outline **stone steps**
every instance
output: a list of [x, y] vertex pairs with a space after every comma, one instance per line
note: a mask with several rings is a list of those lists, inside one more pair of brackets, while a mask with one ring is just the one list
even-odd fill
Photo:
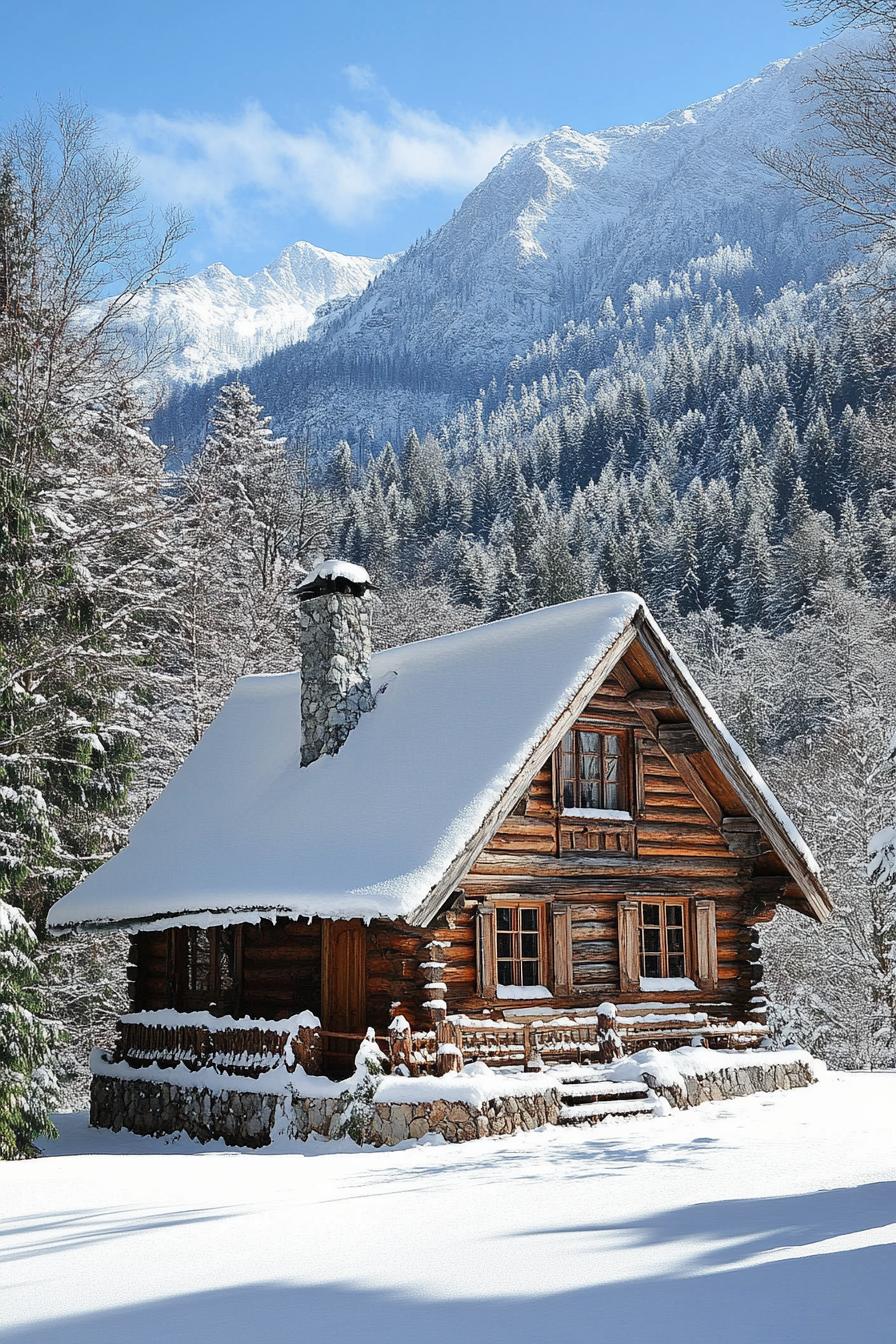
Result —
[[620, 1082], [607, 1080], [601, 1073], [578, 1073], [564, 1076], [558, 1089], [561, 1106], [558, 1123], [569, 1125], [576, 1124], [592, 1124], [612, 1116], [654, 1115], [656, 1103], [645, 1083], [636, 1081]]
[[564, 1082], [558, 1090], [562, 1100], [617, 1099], [644, 1099], [647, 1095], [647, 1086], [640, 1082], [608, 1082], [577, 1079], [573, 1082]]
[[614, 1116], [629, 1116], [646, 1115], [653, 1116], [655, 1112], [655, 1102], [646, 1098], [628, 1098], [616, 1100], [608, 1099], [562, 1106], [559, 1115], [559, 1123], [567, 1125], [590, 1123]]

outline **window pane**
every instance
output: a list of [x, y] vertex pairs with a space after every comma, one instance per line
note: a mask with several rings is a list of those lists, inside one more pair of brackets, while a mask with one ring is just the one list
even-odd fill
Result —
[[668, 926], [683, 926], [683, 907], [676, 905], [666, 905], [666, 922]]
[[501, 958], [510, 958], [513, 954], [513, 936], [509, 933], [499, 933], [497, 936], [497, 955]]
[[524, 985], [534, 985], [538, 983], [538, 962], [523, 962], [521, 968], [522, 976], [521, 983]]
[[604, 793], [604, 806], [609, 809], [619, 809], [619, 794], [618, 785], [612, 783], [605, 785]]
[[642, 930], [642, 947], [646, 952], [659, 954], [661, 946], [660, 941], [660, 929], [647, 927]]
[[596, 733], [583, 731], [579, 733], [580, 749], [582, 753], [597, 753], [600, 749], [600, 735]]
[[563, 752], [567, 755], [572, 756], [575, 750], [575, 740], [574, 733], [571, 731], [565, 734], [563, 738], [562, 747]]
[[645, 977], [652, 978], [659, 978], [661, 975], [661, 965], [659, 956], [645, 955], [642, 959], [642, 973]]
[[561, 758], [562, 776], [563, 779], [572, 779], [575, 775], [575, 757], [564, 753]]
[[193, 929], [188, 932], [187, 951], [187, 977], [188, 987], [195, 992], [207, 993], [210, 987], [211, 953], [208, 931], [202, 929]]
[[228, 992], [234, 988], [234, 930], [225, 928], [218, 931], [218, 984], [221, 992]]
[[497, 979], [499, 984], [504, 985], [509, 985], [514, 983], [513, 974], [513, 963], [509, 961], [499, 961], [497, 967]]
[[534, 933], [521, 934], [521, 955], [525, 958], [533, 958], [537, 959], [539, 954], [538, 945], [538, 935]]
[[576, 801], [575, 786], [570, 779], [564, 784], [563, 795], [563, 801], [564, 807], [576, 807]]
[[667, 948], [670, 953], [684, 953], [683, 928], [667, 928]]
[[599, 808], [601, 805], [600, 789], [599, 782], [595, 781], [583, 781], [581, 788], [581, 806], [588, 808]]
[[520, 922], [520, 928], [524, 930], [538, 930], [538, 910], [533, 908], [521, 908], [519, 912]]
[[685, 959], [683, 955], [670, 955], [668, 959], [669, 977], [684, 977], [686, 973], [685, 968]]
[[611, 734], [604, 737], [604, 747], [605, 755], [609, 757], [617, 757], [621, 754], [620, 747], [621, 739], [616, 735]]
[[512, 928], [512, 911], [510, 907], [497, 907], [496, 914], [496, 922], [498, 930], [508, 930]]
[[641, 918], [643, 926], [654, 925], [659, 926], [660, 920], [660, 907], [655, 904], [642, 904], [641, 909]]
[[604, 778], [608, 781], [616, 781], [618, 778], [618, 758], [612, 757], [608, 757], [604, 763]]

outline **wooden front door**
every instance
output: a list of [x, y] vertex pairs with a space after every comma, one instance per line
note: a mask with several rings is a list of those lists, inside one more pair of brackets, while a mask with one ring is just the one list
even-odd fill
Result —
[[[351, 1075], [358, 1046], [367, 1028], [366, 1013], [366, 926], [362, 920], [326, 920], [322, 920], [321, 1008], [325, 1074], [332, 1078], [343, 1078]], [[348, 1039], [326, 1033], [346, 1033]]]

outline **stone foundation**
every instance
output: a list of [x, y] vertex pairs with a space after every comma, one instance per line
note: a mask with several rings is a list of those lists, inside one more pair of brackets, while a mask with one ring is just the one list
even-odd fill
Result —
[[728, 1069], [712, 1071], [695, 1077], [682, 1076], [676, 1084], [667, 1084], [652, 1076], [647, 1068], [642, 1072], [643, 1081], [659, 1096], [664, 1098], [673, 1108], [687, 1108], [707, 1102], [740, 1098], [759, 1092], [769, 1092], [809, 1086], [816, 1081], [811, 1064], [801, 1058], [767, 1065], [735, 1065]]
[[[203, 1143], [216, 1138], [232, 1145], [256, 1147], [269, 1144], [273, 1127], [288, 1138], [303, 1140], [315, 1135], [331, 1139], [340, 1133], [346, 1096], [316, 1098], [297, 1096], [290, 1098], [254, 1091], [214, 1091], [140, 1079], [93, 1075], [91, 1086], [91, 1124], [98, 1127], [157, 1136], [182, 1132]], [[372, 1103], [363, 1125], [363, 1141], [376, 1146], [385, 1146], [435, 1133], [450, 1142], [506, 1135], [559, 1122], [560, 1103], [555, 1091], [548, 1089], [543, 1092], [494, 1098], [477, 1107], [458, 1101]]]
[[[450, 1142], [460, 1142], [479, 1138], [503, 1136], [559, 1122], [560, 1100], [552, 1088], [538, 1093], [500, 1097], [486, 1101], [477, 1107], [464, 1102], [439, 1099], [427, 1102], [404, 1102], [373, 1103], [364, 1130], [364, 1141], [375, 1146], [386, 1146], [432, 1134], [438, 1135]], [[306, 1138], [313, 1134], [333, 1138], [341, 1122], [341, 1101], [337, 1099], [308, 1099], [297, 1097], [293, 1100], [296, 1138]]]
[[137, 1134], [159, 1136], [184, 1132], [201, 1143], [218, 1138], [231, 1145], [255, 1147], [268, 1145], [276, 1119], [282, 1112], [284, 1099], [281, 1095], [244, 1091], [213, 1091], [203, 1088], [186, 1088], [162, 1082], [95, 1075], [91, 1079], [90, 1125], [115, 1131], [126, 1129]]
[[[95, 1073], [91, 1084], [91, 1125], [157, 1136], [182, 1132], [203, 1143], [218, 1138], [231, 1145], [257, 1147], [269, 1144], [272, 1132], [301, 1141], [315, 1135], [333, 1139], [343, 1132], [345, 1109], [350, 1093], [320, 1097], [287, 1096], [255, 1090], [222, 1090], [185, 1086], [137, 1077]], [[365, 1108], [355, 1131], [372, 1146], [386, 1146], [432, 1134], [454, 1143], [480, 1138], [505, 1136], [559, 1122], [562, 1103], [558, 1090], [548, 1084], [542, 1090], [495, 1097], [477, 1105], [457, 1100], [371, 1102]], [[767, 1092], [808, 1086], [816, 1080], [808, 1058], [780, 1059], [766, 1064], [739, 1064], [693, 1077], [679, 1074], [674, 1083], [652, 1075], [648, 1066], [642, 1072], [643, 1082], [675, 1109]]]

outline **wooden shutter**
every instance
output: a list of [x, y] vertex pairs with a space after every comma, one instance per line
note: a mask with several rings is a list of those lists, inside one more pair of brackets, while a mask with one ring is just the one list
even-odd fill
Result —
[[623, 901], [618, 904], [619, 981], [621, 992], [630, 992], [640, 990], [639, 907], [639, 903], [632, 901]]
[[696, 980], [700, 988], [707, 989], [716, 989], [718, 982], [718, 956], [715, 902], [711, 900], [697, 900], [695, 904], [696, 920], [696, 951], [697, 957]]
[[495, 908], [484, 903], [480, 903], [477, 907], [476, 921], [477, 939], [477, 991], [480, 997], [491, 998], [496, 997], [496, 957]]
[[568, 995], [572, 992], [573, 975], [571, 929], [571, 912], [568, 906], [555, 903], [551, 910], [551, 920], [553, 951], [553, 990], [556, 995]]

